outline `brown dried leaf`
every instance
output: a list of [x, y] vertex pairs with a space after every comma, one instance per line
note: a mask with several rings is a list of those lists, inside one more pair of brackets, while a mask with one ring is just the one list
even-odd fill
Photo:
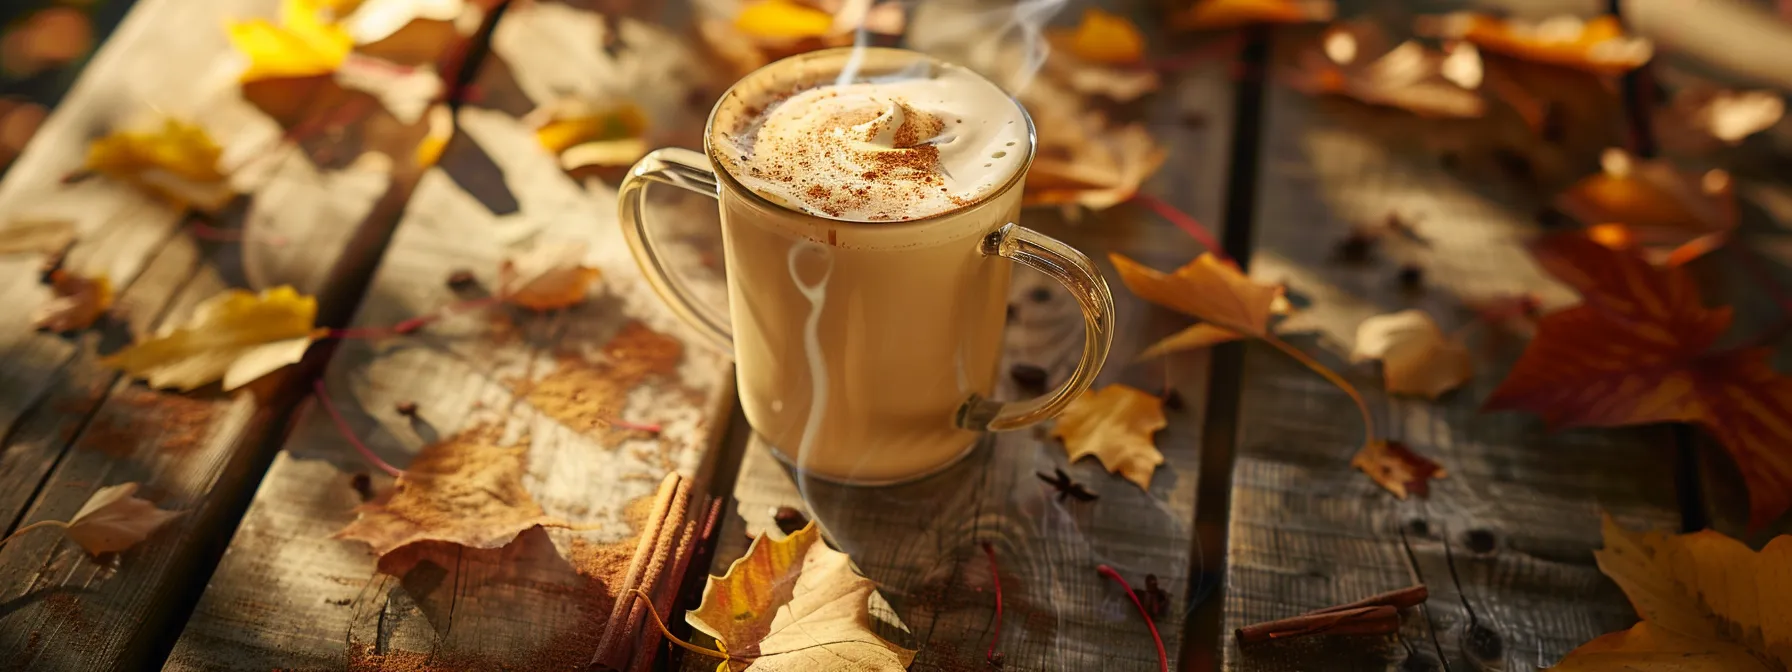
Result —
[[1359, 325], [1351, 358], [1354, 363], [1377, 358], [1382, 361], [1385, 382], [1388, 393], [1417, 395], [1434, 399], [1468, 381], [1473, 375], [1473, 358], [1463, 344], [1446, 336], [1428, 314], [1418, 310], [1407, 310], [1368, 318]]
[[59, 332], [74, 331], [87, 328], [108, 310], [114, 298], [110, 282], [104, 273], [89, 278], [59, 268], [50, 275], [53, 298], [38, 308], [33, 318], [33, 323], [36, 328]]
[[500, 294], [507, 302], [534, 310], [543, 311], [564, 308], [580, 303], [586, 298], [591, 284], [602, 276], [597, 269], [584, 266], [582, 262], [587, 246], [582, 242], [561, 245], [541, 245], [519, 258], [505, 260], [500, 267]]
[[489, 549], [503, 547], [523, 531], [536, 526], [565, 526], [565, 522], [549, 517], [524, 486], [528, 446], [501, 447], [502, 429], [489, 425], [479, 425], [424, 447], [399, 477], [389, 497], [359, 506], [357, 519], [336, 533], [333, 538], [365, 541], [380, 556], [408, 544], [428, 540], [448, 542], [471, 548]]
[[1608, 149], [1602, 157], [1602, 171], [1580, 180], [1557, 196], [1555, 206], [1586, 225], [1621, 224], [1634, 234], [1634, 242], [1646, 248], [1650, 260], [1659, 263], [1670, 260], [1681, 263], [1712, 247], [1705, 242], [1714, 238], [1720, 242], [1736, 228], [1738, 221], [1733, 182], [1723, 170], [1712, 170], [1701, 173], [1687, 173], [1668, 161], [1659, 159], [1640, 162], [1621, 149]]
[[132, 482], [105, 487], [96, 491], [82, 508], [67, 524], [64, 532], [92, 555], [123, 551], [141, 542], [162, 525], [183, 513], [178, 511], [167, 511], [157, 508], [154, 503], [134, 496], [140, 484]]
[[1262, 338], [1268, 334], [1268, 323], [1284, 290], [1278, 286], [1263, 285], [1253, 282], [1234, 266], [1207, 252], [1169, 275], [1159, 272], [1118, 253], [1110, 253], [1109, 257], [1127, 288], [1143, 299], [1247, 336]]
[[1626, 35], [1616, 16], [1605, 15], [1586, 20], [1570, 15], [1561, 15], [1533, 22], [1501, 18], [1469, 12], [1462, 12], [1438, 17], [1421, 17], [1417, 27], [1422, 34], [1440, 38], [1465, 40], [1489, 51], [1506, 54], [1521, 59], [1602, 74], [1622, 74], [1645, 64], [1653, 55], [1652, 43], [1648, 39]]
[[1406, 499], [1409, 493], [1423, 497], [1428, 495], [1429, 480], [1448, 476], [1446, 471], [1437, 463], [1412, 451], [1401, 442], [1376, 440], [1368, 443], [1352, 458], [1351, 465], [1367, 474], [1370, 478], [1400, 499]]
[[1030, 205], [1057, 204], [1079, 204], [1098, 211], [1127, 200], [1160, 167], [1168, 154], [1141, 124], [1114, 125], [1075, 92], [1049, 80], [1038, 79], [1022, 93], [1020, 99], [1034, 119], [1039, 147], [1025, 186], [1025, 202]]
[[1322, 38], [1321, 48], [1302, 53], [1300, 70], [1292, 78], [1291, 85], [1312, 95], [1341, 95], [1374, 105], [1393, 107], [1434, 118], [1475, 118], [1485, 113], [1486, 103], [1478, 91], [1484, 70], [1477, 50], [1466, 42], [1447, 45], [1444, 51], [1433, 50], [1413, 40], [1388, 49], [1379, 29], [1371, 23], [1330, 28]]
[[1071, 462], [1092, 454], [1112, 473], [1118, 474], [1147, 491], [1156, 468], [1164, 461], [1152, 439], [1153, 434], [1167, 425], [1161, 398], [1122, 384], [1113, 384], [1098, 390], [1086, 392], [1069, 406], [1057, 420], [1052, 435], [1063, 440]]

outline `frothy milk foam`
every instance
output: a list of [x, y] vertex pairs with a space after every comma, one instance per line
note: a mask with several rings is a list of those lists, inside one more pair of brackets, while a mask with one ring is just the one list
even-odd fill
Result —
[[731, 173], [750, 189], [781, 204], [832, 219], [864, 222], [913, 220], [944, 213], [973, 203], [1006, 184], [1026, 161], [1027, 126], [1019, 109], [1001, 88], [958, 66], [929, 62], [932, 71], [915, 75], [893, 75], [844, 84], [823, 83], [790, 95], [765, 101], [759, 113], [741, 128], [718, 131]]
[[711, 129], [711, 155], [741, 184], [781, 209], [723, 190], [722, 203], [738, 380], [744, 410], [754, 429], [811, 475], [861, 482], [892, 481], [925, 474], [949, 463], [973, 444], [978, 434], [956, 427], [954, 413], [972, 395], [988, 396], [994, 387], [1004, 325], [1009, 262], [980, 253], [980, 239], [1018, 216], [1020, 188], [1004, 190], [1030, 159], [1030, 128], [1020, 108], [999, 88], [969, 71], [904, 52], [867, 49], [867, 72], [881, 72], [844, 85], [835, 81], [848, 53], [814, 61], [809, 70], [780, 71], [777, 64], [742, 81], [719, 107]]

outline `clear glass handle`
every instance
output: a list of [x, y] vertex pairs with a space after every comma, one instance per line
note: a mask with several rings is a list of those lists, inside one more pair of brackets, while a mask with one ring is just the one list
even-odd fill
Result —
[[1085, 341], [1082, 356], [1071, 376], [1055, 390], [1043, 396], [1019, 402], [1001, 402], [973, 396], [960, 410], [958, 424], [966, 429], [1000, 431], [1022, 428], [1055, 416], [1090, 387], [1108, 355], [1114, 332], [1114, 305], [1109, 287], [1087, 256], [1062, 242], [1029, 229], [1009, 223], [982, 240], [982, 254], [1007, 258], [1044, 273], [1064, 285], [1079, 302], [1085, 321]]
[[702, 300], [671, 272], [648, 231], [645, 216], [646, 187], [653, 183], [665, 184], [718, 198], [717, 178], [707, 158], [700, 153], [686, 149], [666, 148], [649, 153], [635, 165], [621, 183], [618, 195], [620, 222], [624, 236], [638, 265], [654, 289], [675, 313], [699, 332], [707, 343], [721, 352], [732, 352], [731, 321], [725, 309]]

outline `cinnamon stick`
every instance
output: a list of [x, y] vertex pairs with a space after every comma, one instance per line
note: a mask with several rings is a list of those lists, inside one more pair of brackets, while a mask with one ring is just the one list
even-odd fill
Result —
[[1428, 598], [1428, 587], [1422, 584], [1376, 594], [1350, 603], [1318, 609], [1307, 613], [1314, 614], [1343, 611], [1372, 606], [1390, 606], [1401, 609], [1424, 603]]
[[[669, 616], [672, 612], [684, 574], [692, 557], [702, 529], [708, 521], [708, 512], [720, 510], [709, 506], [707, 496], [699, 496], [698, 501], [692, 503], [691, 510], [704, 512], [704, 518], [686, 521], [666, 569], [646, 591], [654, 597], [652, 606], [661, 614]], [[637, 638], [630, 672], [648, 672], [657, 656], [662, 633], [656, 628], [643, 623]]]
[[632, 598], [633, 590], [641, 586], [643, 577], [657, 564], [664, 561], [655, 557], [667, 544], [661, 541], [676, 536], [684, 515], [683, 508], [674, 505], [681, 490], [688, 493], [688, 486], [680, 475], [675, 472], [667, 475], [660, 484], [651, 514], [641, 527], [636, 547], [625, 575], [614, 591], [616, 601], [592, 659], [593, 665], [600, 669], [621, 669], [627, 662], [629, 651], [640, 616], [634, 615], [636, 600]]
[[1392, 606], [1381, 605], [1355, 608], [1339, 611], [1316, 612], [1247, 626], [1235, 630], [1235, 637], [1241, 646], [1316, 635], [1382, 635], [1396, 632], [1400, 627], [1398, 610]]

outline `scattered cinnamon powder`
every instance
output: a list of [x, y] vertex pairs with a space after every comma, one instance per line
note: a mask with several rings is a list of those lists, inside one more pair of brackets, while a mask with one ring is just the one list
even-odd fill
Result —
[[560, 355], [556, 370], [527, 388], [526, 398], [535, 408], [577, 431], [600, 438], [608, 447], [617, 445], [634, 431], [613, 428], [610, 421], [622, 411], [630, 392], [646, 380], [673, 375], [683, 353], [683, 345], [678, 339], [652, 330], [637, 322], [630, 322], [604, 348], [595, 362], [576, 355]]

